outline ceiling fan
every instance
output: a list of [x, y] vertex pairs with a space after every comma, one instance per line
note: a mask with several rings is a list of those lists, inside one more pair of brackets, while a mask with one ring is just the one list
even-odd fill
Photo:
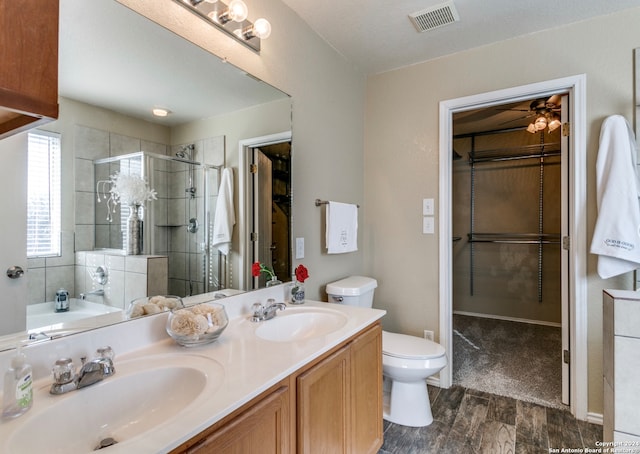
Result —
[[527, 118], [535, 118], [528, 126], [527, 131], [531, 133], [535, 133], [548, 128], [549, 134], [561, 125], [560, 117], [561, 105], [561, 95], [556, 94], [548, 98], [539, 98], [532, 101], [529, 106], [529, 109], [506, 109], [504, 110], [528, 112], [528, 114], [516, 119], [509, 120], [508, 122], [520, 120]]

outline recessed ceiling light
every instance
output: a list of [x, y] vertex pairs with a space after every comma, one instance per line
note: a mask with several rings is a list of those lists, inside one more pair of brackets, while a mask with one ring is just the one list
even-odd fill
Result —
[[169, 110], [162, 108], [153, 108], [152, 112], [154, 116], [160, 117], [164, 117], [168, 116], [171, 112]]

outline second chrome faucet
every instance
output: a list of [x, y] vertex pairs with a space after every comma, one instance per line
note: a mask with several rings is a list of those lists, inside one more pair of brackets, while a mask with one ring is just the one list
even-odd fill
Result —
[[285, 310], [287, 306], [283, 303], [278, 303], [273, 299], [268, 299], [266, 305], [262, 305], [261, 303], [254, 303], [252, 306], [253, 315], [250, 317], [251, 321], [256, 322], [268, 320], [274, 318], [278, 310]]

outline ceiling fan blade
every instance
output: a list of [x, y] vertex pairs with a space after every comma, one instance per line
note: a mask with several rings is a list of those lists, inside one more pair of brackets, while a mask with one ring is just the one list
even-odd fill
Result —
[[518, 121], [535, 116], [535, 113], [534, 113], [522, 116], [515, 118], [499, 123], [500, 126], [510, 123]]
[[546, 100], [546, 106], [551, 109], [555, 109], [560, 108], [561, 103], [562, 95], [558, 94], [554, 94]]

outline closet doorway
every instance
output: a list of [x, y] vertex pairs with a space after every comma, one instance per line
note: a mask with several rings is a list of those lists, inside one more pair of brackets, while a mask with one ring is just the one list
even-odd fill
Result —
[[[453, 271], [454, 262], [453, 205], [454, 133], [454, 115], [504, 105], [511, 109], [510, 105], [526, 101], [530, 104], [535, 100], [558, 94], [567, 95], [565, 105], [568, 109], [567, 118], [561, 118], [561, 122], [570, 124], [570, 135], [562, 136], [568, 148], [566, 161], [561, 158], [561, 182], [558, 196], [562, 200], [560, 241], [561, 295], [568, 302], [562, 306], [561, 320], [563, 344], [562, 351], [557, 352], [557, 362], [561, 364], [563, 396], [567, 396], [572, 414], [580, 419], [587, 419], [587, 348], [586, 301], [587, 289], [586, 266], [586, 215], [583, 208], [586, 200], [586, 102], [586, 78], [583, 74], [549, 81], [444, 101], [440, 102], [440, 182], [438, 203], [439, 229], [439, 260], [441, 273], [439, 281], [440, 323], [439, 341], [445, 348], [452, 361], [440, 374], [439, 385], [448, 389], [453, 383], [453, 369], [450, 364], [455, 361], [453, 315]], [[470, 220], [464, 238], [476, 238], [475, 247], [495, 245], [497, 243], [481, 244], [475, 233], [533, 233], [540, 242], [540, 231], [483, 232], [471, 227]], [[531, 264], [534, 299], [538, 298], [538, 278], [537, 265]], [[476, 268], [474, 291], [479, 291]], [[467, 273], [471, 273], [471, 264], [467, 263]], [[466, 250], [467, 260], [471, 260], [471, 253]], [[471, 282], [469, 277], [466, 291], [470, 290]], [[471, 192], [468, 188], [469, 203], [471, 198]], [[476, 249], [475, 266], [478, 258]], [[522, 111], [522, 116], [529, 114]], [[543, 249], [543, 260], [546, 255]], [[540, 200], [537, 193], [535, 199]]]
[[562, 175], [567, 166], [568, 154], [561, 118], [566, 116], [568, 96], [563, 93], [459, 112], [453, 114], [452, 193], [452, 239], [453, 257], [452, 270], [453, 350], [450, 356], [453, 384], [563, 409], [562, 376], [562, 306], [568, 304], [562, 293], [562, 259], [563, 189], [568, 183]]

